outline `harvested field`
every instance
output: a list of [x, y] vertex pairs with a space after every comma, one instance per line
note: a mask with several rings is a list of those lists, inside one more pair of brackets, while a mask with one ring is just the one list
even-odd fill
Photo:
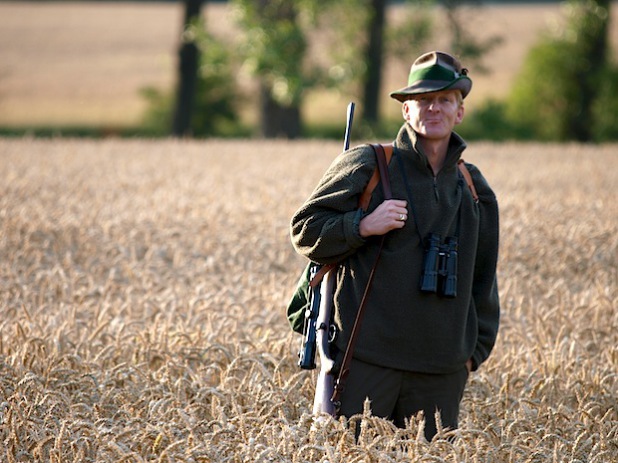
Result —
[[358, 445], [342, 422], [331, 421], [312, 427], [310, 411], [315, 376], [297, 369], [296, 356], [300, 340], [288, 329], [283, 310], [304, 261], [291, 250], [287, 227], [290, 216], [308, 194], [341, 145], [333, 142], [82, 140], [0, 139], [0, 442], [0, 462], [331, 462], [479, 462], [608, 463], [618, 461], [618, 206], [615, 195], [618, 178], [617, 146], [472, 144], [465, 158], [478, 165], [493, 185], [501, 203], [502, 238], [500, 268], [503, 323], [493, 356], [471, 379], [463, 403], [461, 429], [428, 443], [421, 440], [416, 420], [405, 430], [394, 430], [388, 422], [367, 416]]

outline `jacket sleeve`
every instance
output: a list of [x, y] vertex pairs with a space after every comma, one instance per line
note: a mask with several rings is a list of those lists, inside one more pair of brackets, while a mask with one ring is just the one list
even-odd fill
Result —
[[480, 216], [479, 235], [472, 292], [473, 301], [476, 310], [478, 323], [478, 339], [472, 359], [474, 371], [488, 358], [495, 344], [499, 327], [500, 313], [500, 304], [498, 292], [497, 273], [497, 263], [499, 247], [499, 214], [497, 200], [493, 192], [480, 172], [473, 166], [469, 166], [479, 197], [479, 210]]
[[290, 227], [292, 244], [298, 253], [317, 263], [326, 264], [337, 262], [352, 254], [366, 242], [359, 234], [359, 224], [363, 214], [358, 207], [358, 200], [376, 166], [375, 156], [371, 147], [365, 145], [343, 153], [338, 156], [326, 172], [313, 192], [307, 200], [292, 217]]

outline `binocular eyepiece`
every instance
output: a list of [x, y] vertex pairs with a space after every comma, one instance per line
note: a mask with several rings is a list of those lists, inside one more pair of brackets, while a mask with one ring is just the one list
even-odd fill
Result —
[[457, 237], [447, 237], [443, 244], [439, 234], [435, 233], [430, 233], [426, 243], [420, 287], [421, 292], [434, 293], [450, 298], [455, 298], [457, 294], [457, 276], [458, 242]]

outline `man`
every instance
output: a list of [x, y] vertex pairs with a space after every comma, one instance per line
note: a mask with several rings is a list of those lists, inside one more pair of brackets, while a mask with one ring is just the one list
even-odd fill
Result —
[[[477, 369], [488, 357], [496, 340], [500, 312], [496, 276], [498, 249], [498, 209], [495, 195], [477, 168], [466, 164], [479, 198], [476, 202], [457, 165], [466, 143], [453, 130], [464, 118], [463, 100], [471, 90], [472, 82], [456, 58], [442, 52], [430, 52], [419, 57], [412, 65], [407, 86], [389, 95], [402, 103], [404, 123], [394, 141], [389, 173], [393, 199], [384, 200], [380, 187], [375, 189], [367, 213], [357, 208], [358, 199], [377, 165], [375, 154], [370, 146], [360, 146], [341, 154], [332, 164], [310, 197], [291, 219], [291, 240], [297, 252], [320, 264], [338, 263], [334, 301], [334, 320], [338, 333], [335, 343], [340, 358], [345, 350], [366, 284], [377, 253], [381, 235], [386, 235], [380, 259], [370, 291], [346, 386], [341, 398], [340, 414], [349, 417], [363, 411], [363, 402], [369, 398], [373, 415], [391, 419], [402, 428], [408, 418], [424, 412], [426, 439], [431, 440], [437, 431], [434, 415], [439, 411], [443, 427], [453, 429], [458, 426], [459, 407], [469, 373]], [[456, 278], [455, 293], [441, 286], [447, 277], [439, 277], [437, 288], [421, 288], [421, 280], [449, 256], [457, 259], [456, 269], [450, 272]], [[430, 252], [430, 245], [440, 246], [442, 257]], [[457, 243], [449, 252], [444, 249], [445, 243]]]

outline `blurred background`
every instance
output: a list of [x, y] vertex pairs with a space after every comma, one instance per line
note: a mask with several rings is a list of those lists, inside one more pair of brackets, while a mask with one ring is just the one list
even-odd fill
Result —
[[392, 139], [402, 121], [399, 103], [387, 97], [389, 92], [406, 85], [410, 64], [419, 54], [436, 48], [457, 55], [475, 83], [466, 103], [466, 118], [458, 130], [466, 139], [602, 142], [618, 140], [618, 3], [607, 0], [575, 0], [548, 2], [492, 2], [447, 0], [302, 0], [54, 1], [0, 1], [0, 136], [110, 136], [185, 137], [342, 138], [347, 102], [356, 102], [355, 137]]

